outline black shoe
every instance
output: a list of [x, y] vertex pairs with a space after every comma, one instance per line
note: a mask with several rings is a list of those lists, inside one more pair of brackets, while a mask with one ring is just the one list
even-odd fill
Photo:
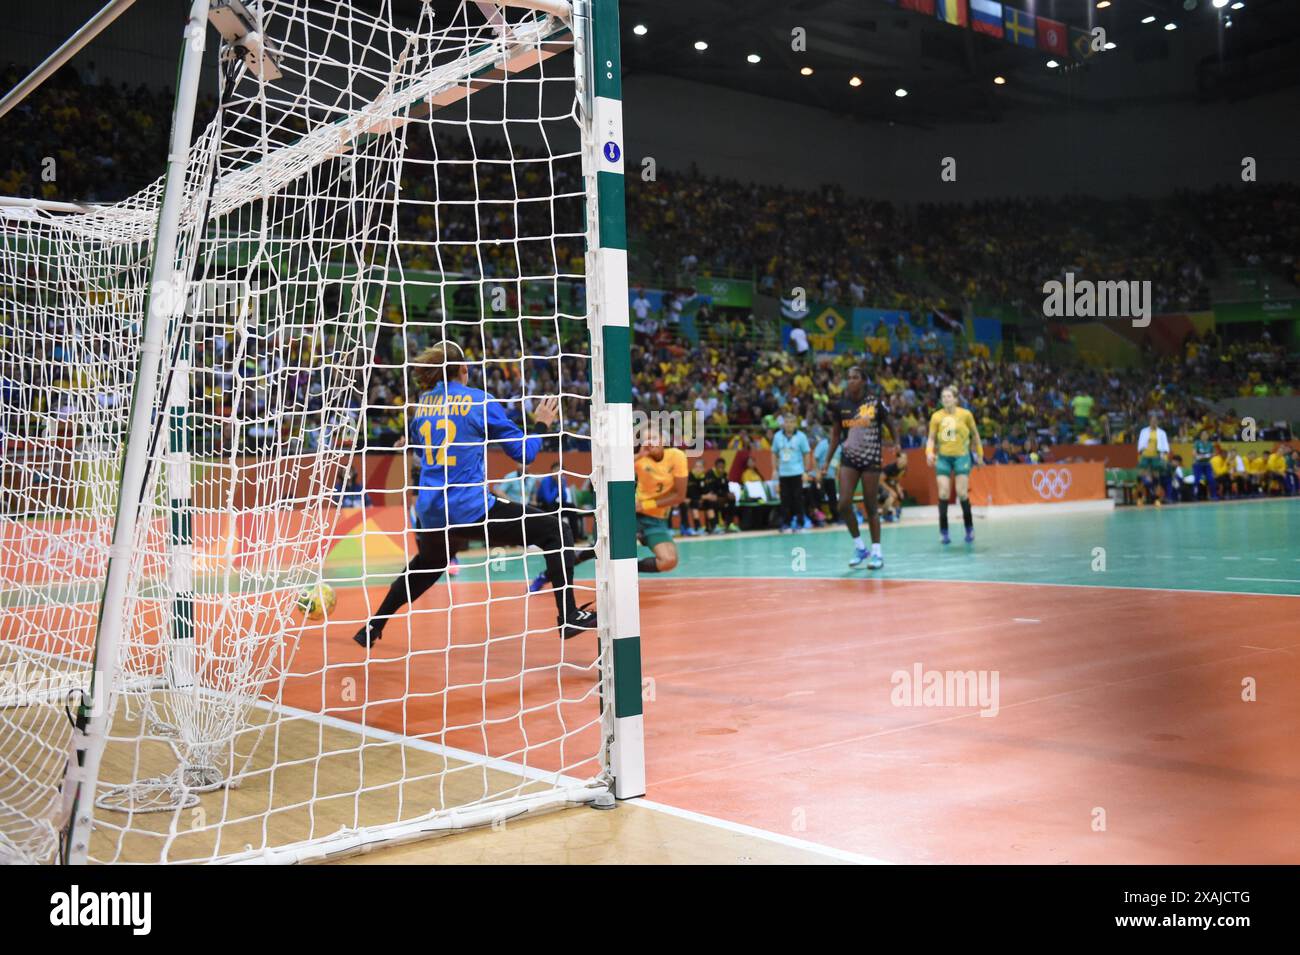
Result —
[[382, 637], [382, 630], [374, 620], [368, 622], [351, 638], [359, 645], [366, 648], [370, 647]]
[[588, 604], [576, 611], [576, 615], [567, 622], [562, 618], [557, 618], [557, 625], [560, 629], [562, 636], [566, 640], [579, 635], [585, 631], [595, 629], [598, 625], [595, 610], [588, 610], [593, 604]]

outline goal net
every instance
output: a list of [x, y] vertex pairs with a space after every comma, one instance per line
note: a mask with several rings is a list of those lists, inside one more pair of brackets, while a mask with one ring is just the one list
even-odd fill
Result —
[[[609, 237], [622, 215], [621, 133], [616, 108], [616, 2], [422, 3], [415, 18], [320, 0], [212, 1], [209, 25], [190, 19], [183, 57], [220, 41], [216, 103], [170, 176], [122, 204], [76, 212], [0, 206], [0, 442], [0, 860], [130, 862], [310, 860], [561, 805], [640, 793], [639, 676], [634, 586], [620, 505], [630, 503], [625, 258]], [[512, 497], [556, 466], [557, 503], [576, 536], [593, 538], [597, 557], [570, 586], [600, 611], [600, 631], [562, 640], [550, 585], [530, 595], [528, 582], [543, 564], [535, 548], [485, 548], [483, 526], [456, 527], [456, 557], [433, 589], [388, 620], [383, 639], [369, 649], [352, 641], [417, 548], [412, 511], [426, 449], [410, 431], [419, 353], [446, 340], [462, 346], [470, 381], [542, 448], [524, 465], [491, 439], [482, 446], [487, 490]], [[561, 399], [558, 422], [544, 429], [528, 413], [549, 396]], [[174, 124], [186, 123], [183, 81]]]

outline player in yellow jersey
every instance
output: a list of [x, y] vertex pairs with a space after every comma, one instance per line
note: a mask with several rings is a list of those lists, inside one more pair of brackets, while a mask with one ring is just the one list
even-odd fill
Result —
[[962, 510], [966, 543], [973, 542], [973, 519], [969, 497], [969, 475], [974, 462], [982, 463], [982, 446], [975, 419], [969, 410], [959, 406], [957, 387], [951, 385], [944, 388], [941, 394], [942, 407], [931, 416], [926, 451], [927, 462], [935, 469], [939, 502], [941, 541], [945, 545], [950, 543], [947, 513], [952, 486], [955, 478], [956, 494]]
[[645, 573], [669, 572], [677, 566], [678, 558], [670, 523], [673, 510], [687, 498], [688, 468], [685, 452], [676, 448], [665, 448], [658, 430], [650, 428], [642, 439], [641, 450], [634, 463], [636, 478], [636, 510], [639, 536], [652, 551], [654, 556], [641, 559], [638, 563], [639, 571]]
[[[689, 470], [685, 453], [678, 448], [665, 448], [658, 430], [652, 425], [641, 439], [639, 452], [634, 463], [636, 478], [635, 503], [639, 538], [652, 550], [653, 556], [638, 560], [638, 570], [643, 573], [658, 573], [672, 571], [679, 561], [670, 523], [673, 510], [686, 500]], [[552, 580], [548, 569], [537, 575], [529, 585], [529, 592], [538, 592]], [[595, 548], [589, 547], [574, 550], [574, 565], [596, 558]]]

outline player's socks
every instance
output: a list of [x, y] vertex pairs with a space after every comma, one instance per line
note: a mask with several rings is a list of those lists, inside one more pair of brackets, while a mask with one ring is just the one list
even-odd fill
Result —
[[964, 526], [967, 532], [968, 538], [971, 534], [973, 529], [973, 519], [972, 510], [969, 498], [960, 500]]
[[939, 502], [939, 526], [941, 534], [941, 538], [945, 544], [949, 542], [948, 534], [949, 530], [948, 515], [948, 509], [949, 503], [946, 499]]
[[638, 561], [638, 571], [641, 573], [656, 573], [660, 572], [657, 563], [657, 559], [654, 556], [643, 558]]
[[[585, 548], [576, 548], [574, 552], [574, 566], [596, 558], [596, 550], [593, 546]], [[550, 583], [550, 579], [548, 571], [544, 569], [529, 584], [529, 592], [534, 593], [540, 591]]]

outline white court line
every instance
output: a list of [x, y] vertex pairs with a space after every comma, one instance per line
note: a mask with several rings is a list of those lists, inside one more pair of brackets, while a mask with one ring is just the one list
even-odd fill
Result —
[[[1046, 587], [1123, 591], [1140, 591], [1173, 594], [1198, 594], [1277, 597], [1290, 600], [1300, 595], [1257, 591], [1230, 591], [1210, 589], [1066, 583], [1056, 582], [995, 580], [937, 577], [927, 578], [905, 577], [871, 577], [846, 573], [840, 576], [819, 576], [803, 575], [798, 577], [762, 575], [743, 577], [728, 576], [704, 577], [673, 577], [669, 574], [640, 577], [639, 586], [644, 589], [649, 585], [667, 586], [682, 581], [779, 581], [783, 582], [814, 581], [865, 583], [873, 582], [887, 583], [944, 584], [957, 583], [999, 586]], [[1265, 578], [1249, 578], [1259, 580], [1269, 580]]]
[[1017, 617], [1013, 618], [1013, 622], [1022, 623], [1041, 623], [1041, 620], [1037, 618], [1027, 618]]
[[[564, 774], [526, 766], [502, 759], [408, 737], [375, 726], [363, 726], [338, 717], [313, 712], [281, 704], [277, 710], [364, 736], [458, 759], [470, 764], [479, 765], [540, 782], [546, 782], [556, 786], [576, 786], [593, 784], [594, 780], [581, 780]], [[888, 861], [871, 857], [675, 807], [638, 796], [625, 802], [688, 820], [846, 862], [864, 865], [892, 865]], [[271, 709], [264, 701], [257, 701], [258, 708]]]
[[1226, 577], [1227, 580], [1261, 582], [1279, 582], [1296, 584], [1300, 584], [1300, 579], [1269, 578], [1255, 577]]
[[888, 861], [781, 834], [667, 805], [641, 797], [626, 801], [632, 805], [637, 805], [669, 815], [779, 844], [785, 846], [822, 855], [842, 861], [865, 865], [893, 865]]

